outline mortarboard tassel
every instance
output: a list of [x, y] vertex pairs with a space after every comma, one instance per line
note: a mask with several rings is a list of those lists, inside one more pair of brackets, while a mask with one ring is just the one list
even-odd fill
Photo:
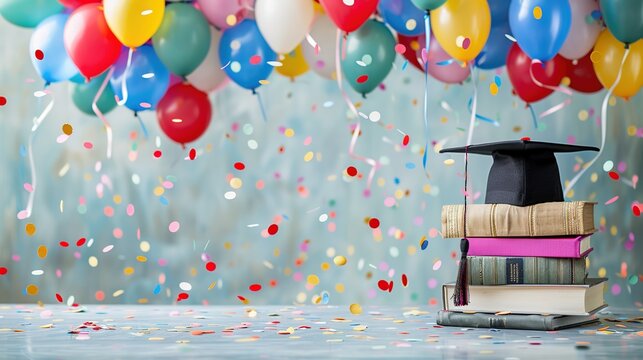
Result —
[[461, 253], [461, 257], [453, 295], [453, 301], [455, 306], [466, 306], [469, 302], [467, 257], [469, 248], [469, 242], [467, 238], [467, 202], [468, 188], [467, 184], [468, 176], [468, 144], [465, 148], [465, 165], [464, 178], [465, 176], [464, 185], [465, 190], [464, 199], [464, 236], [461, 240], [460, 247]]

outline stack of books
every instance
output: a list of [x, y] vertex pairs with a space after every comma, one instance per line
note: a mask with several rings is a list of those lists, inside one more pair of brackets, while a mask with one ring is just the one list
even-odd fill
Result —
[[[595, 321], [597, 311], [606, 306], [603, 296], [607, 279], [588, 279], [587, 258], [592, 249], [589, 236], [595, 232], [594, 213], [595, 203], [579, 201], [567, 202], [563, 200], [557, 167], [541, 168], [542, 163], [556, 163], [552, 152], [581, 151], [587, 148], [568, 145], [521, 141], [471, 146], [465, 151], [493, 156], [495, 161], [488, 179], [486, 204], [463, 205], [446, 205], [441, 209], [442, 237], [447, 238], [467, 238], [469, 251], [462, 250], [467, 265], [461, 268], [466, 277], [459, 276], [468, 286], [468, 302], [454, 301], [455, 283], [445, 284], [442, 289], [443, 310], [438, 313], [437, 323], [446, 326], [507, 328], [537, 330], [553, 330], [575, 326]], [[462, 147], [442, 152], [461, 152]], [[537, 182], [529, 184], [535, 175]]]

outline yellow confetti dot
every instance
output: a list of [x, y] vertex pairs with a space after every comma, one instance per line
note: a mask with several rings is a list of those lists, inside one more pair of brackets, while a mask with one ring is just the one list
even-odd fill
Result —
[[335, 286], [335, 291], [337, 291], [339, 293], [343, 293], [345, 291], [345, 287], [344, 284], [340, 283], [337, 283]]
[[535, 6], [533, 9], [533, 15], [535, 19], [540, 20], [542, 17], [542, 10], [540, 6]]
[[67, 123], [66, 123], [62, 125], [62, 132], [66, 135], [71, 135], [73, 131], [73, 129], [71, 125]]
[[611, 96], [608, 102], [610, 106], [615, 106], [617, 101], [617, 100], [615, 96]]
[[598, 179], [598, 174], [596, 173], [592, 173], [590, 177], [590, 181], [595, 184]]
[[612, 236], [616, 236], [618, 234], [618, 230], [617, 226], [613, 225], [610, 228], [610, 233]]
[[417, 247], [413, 246], [414, 245], [409, 245], [407, 248], [407, 254], [410, 255], [415, 255], [417, 252]]
[[266, 79], [262, 80], [259, 80], [259, 83], [262, 85], [266, 85], [270, 83], [269, 80], [265, 80]]
[[411, 31], [417, 28], [417, 23], [415, 19], [410, 19], [406, 21], [405, 26], [407, 30]]
[[273, 256], [275, 257], [279, 257], [280, 255], [280, 250], [279, 248], [275, 248], [273, 251]]
[[124, 290], [120, 289], [116, 291], [111, 295], [114, 297], [118, 297], [124, 293]]
[[140, 298], [136, 301], [140, 304], [146, 304], [150, 301], [146, 298]]
[[331, 265], [327, 262], [323, 262], [320, 267], [321, 267], [322, 272], [323, 271], [325, 271], [329, 270], [330, 266]]
[[358, 315], [362, 313], [362, 307], [358, 304], [351, 304], [349, 307], [350, 312], [354, 315]]
[[455, 164], [455, 160], [453, 159], [447, 159], [443, 161], [446, 166], [450, 166], [454, 164]]
[[401, 200], [404, 196], [405, 192], [403, 190], [399, 189], [397, 189], [394, 193], [394, 195], [397, 200]]
[[422, 187], [424, 193], [430, 193], [431, 189], [431, 186], [428, 184], [423, 185], [423, 189]]
[[154, 188], [154, 195], [156, 196], [160, 196], [164, 194], [165, 190], [163, 187], [159, 186], [158, 186]]
[[378, 178], [377, 180], [377, 184], [379, 187], [383, 187], [386, 183], [386, 180], [383, 178]]
[[147, 257], [140, 255], [136, 257], [136, 259], [138, 262], [142, 262], [143, 263], [148, 261]]
[[88, 264], [92, 267], [97, 267], [98, 265], [98, 259], [94, 256], [90, 256], [88, 259]]
[[39, 290], [39, 289], [36, 285], [32, 284], [28, 284], [30, 285], [27, 285], [26, 290], [27, 294], [33, 296], [38, 294]]
[[296, 301], [300, 303], [304, 303], [306, 301], [307, 297], [306, 293], [301, 292], [299, 293], [298, 293], [296, 297]]
[[291, 128], [289, 128], [285, 130], [284, 135], [289, 138], [294, 136], [295, 134], [294, 130]]
[[231, 250], [232, 248], [232, 243], [227, 241], [225, 242], [224, 243], [224, 249], [227, 250]]
[[630, 136], [635, 136], [637, 134], [637, 130], [636, 126], [632, 125], [629, 125], [627, 129], [627, 134]]
[[442, 116], [440, 119], [441, 124], [442, 123], [446, 123], [448, 122], [448, 118], [446, 116]]
[[586, 110], [582, 110], [578, 112], [578, 117], [580, 121], [585, 121], [587, 120], [589, 115], [587, 111]]
[[48, 250], [46, 246], [44, 245], [40, 245], [37, 249], [37, 255], [42, 259], [43, 259], [47, 256]]
[[227, 16], [226, 15], [226, 20], [225, 20], [227, 25], [232, 26], [233, 26], [237, 23], [237, 19], [236, 15], [232, 14], [231, 14]]
[[318, 285], [320, 280], [318, 276], [314, 274], [310, 274], [312, 275], [308, 275], [307, 279], [307, 283], [313, 285]]
[[571, 83], [571, 79], [568, 77], [566, 76], [561, 79], [561, 85], [565, 86], [569, 86]]
[[30, 223], [29, 223], [25, 225], [25, 230], [28, 236], [32, 236], [34, 235], [36, 231], [36, 227], [34, 224]]
[[347, 262], [347, 260], [344, 256], [340, 255], [339, 255], [334, 257], [333, 262], [334, 262], [336, 266], [344, 266]]
[[606, 268], [602, 267], [598, 270], [598, 277], [601, 277], [602, 278], [606, 276]]
[[121, 195], [114, 195], [113, 198], [113, 202], [116, 204], [120, 204], [122, 202], [122, 198]]
[[123, 274], [127, 276], [129, 276], [135, 273], [133, 272], [135, 271], [133, 267], [127, 267], [123, 269]]
[[489, 87], [490, 88], [490, 92], [493, 96], [497, 95], [499, 89], [498, 88], [497, 84], [494, 82], [495, 83], [491, 83]]
[[597, 51], [592, 51], [592, 52], [590, 55], [590, 60], [593, 62], [591, 63], [596, 63], [600, 62], [601, 53]]
[[304, 157], [304, 161], [307, 162], [311, 161], [313, 159], [314, 153], [311, 151], [310, 151], [306, 153]]
[[320, 304], [321, 302], [321, 296], [320, 296], [316, 294], [311, 298], [311, 302], [314, 304]]
[[238, 189], [242, 187], [243, 183], [241, 179], [236, 177], [233, 177], [230, 181], [230, 186], [234, 189]]
[[146, 241], [142, 241], [139, 246], [140, 250], [143, 252], [149, 252], [151, 247], [150, 243]]

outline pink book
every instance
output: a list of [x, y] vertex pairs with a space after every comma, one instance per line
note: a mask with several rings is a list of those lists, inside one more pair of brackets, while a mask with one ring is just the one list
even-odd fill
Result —
[[574, 237], [538, 238], [533, 237], [527, 238], [486, 238], [474, 237], [468, 238], [469, 242], [468, 256], [495, 256], [518, 257], [544, 257], [567, 258], [579, 258], [583, 257], [592, 251], [589, 235]]

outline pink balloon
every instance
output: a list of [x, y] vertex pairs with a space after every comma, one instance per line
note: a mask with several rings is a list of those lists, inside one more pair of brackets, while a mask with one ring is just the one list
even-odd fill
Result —
[[198, 6], [210, 24], [221, 30], [225, 30], [241, 22], [247, 15], [253, 4], [253, 0], [197, 0]]
[[[435, 38], [431, 35], [431, 41], [429, 46], [428, 61], [428, 74], [441, 82], [450, 84], [461, 83], [470, 75], [470, 68], [468, 65], [464, 67], [444, 51]], [[425, 36], [421, 35], [418, 40], [423, 49], [425, 45]], [[445, 64], [443, 63], [452, 60], [451, 64]]]
[[593, 47], [602, 29], [601, 22], [594, 20], [591, 14], [595, 11], [599, 11], [599, 5], [597, 0], [574, 0], [569, 2], [571, 7], [571, 18], [572, 18], [570, 31], [559, 52], [560, 55], [570, 60], [579, 59], [586, 55]]

